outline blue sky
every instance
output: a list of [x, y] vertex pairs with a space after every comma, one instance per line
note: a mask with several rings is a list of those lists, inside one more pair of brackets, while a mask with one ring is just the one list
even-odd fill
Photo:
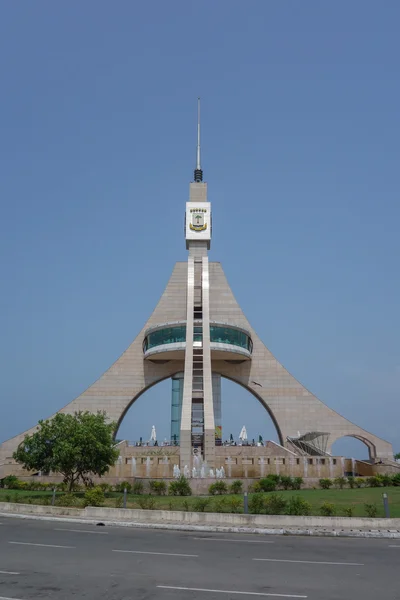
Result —
[[[186, 260], [183, 226], [184, 207], [195, 162], [196, 98], [202, 96], [203, 167], [214, 211], [213, 243], [209, 259], [221, 261], [239, 303], [267, 346], [294, 376], [334, 409], [400, 447], [399, 254], [400, 250], [398, 177], [400, 156], [399, 3], [354, 0], [350, 3], [182, 0], [110, 3], [102, 0], [62, 3], [41, 0], [35, 3], [3, 2], [0, 8], [0, 202], [0, 275], [1, 440], [13, 436], [69, 402], [103, 373], [137, 335], [161, 294], [176, 260]], [[166, 381], [142, 396], [130, 410], [119, 432], [123, 438], [148, 437], [153, 423], [162, 437], [169, 432], [170, 384]], [[276, 437], [270, 419], [251, 395], [228, 382], [223, 387], [224, 432], [237, 434], [245, 423], [251, 436]], [[364, 449], [351, 441], [336, 449], [363, 456]]]

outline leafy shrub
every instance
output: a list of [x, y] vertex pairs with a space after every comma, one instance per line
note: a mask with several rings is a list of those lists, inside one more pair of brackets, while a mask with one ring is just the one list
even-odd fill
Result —
[[155, 506], [155, 498], [151, 496], [143, 496], [138, 499], [138, 503], [141, 509], [148, 510], [153, 510]]
[[336, 508], [334, 504], [328, 502], [324, 502], [320, 507], [320, 512], [321, 516], [325, 516], [327, 517], [334, 516], [336, 513]]
[[85, 492], [84, 499], [84, 506], [92, 506], [96, 507], [101, 506], [104, 502], [105, 498], [103, 490], [99, 487], [93, 487], [95, 488], [89, 489]]
[[[51, 498], [48, 496], [46, 496], [42, 498], [42, 500], [41, 504], [47, 506], [51, 504]], [[56, 501], [57, 503], [57, 498]]]
[[287, 507], [287, 501], [283, 497], [283, 496], [278, 494], [272, 493], [266, 498], [264, 503], [265, 509], [266, 514], [273, 515], [277, 515], [284, 514]]
[[149, 482], [149, 485], [150, 491], [155, 493], [155, 494], [160, 496], [166, 494], [167, 490], [167, 486], [165, 481], [161, 480], [153, 480]]
[[243, 489], [243, 482], [240, 480], [237, 480], [233, 481], [230, 487], [230, 492], [233, 494], [238, 494], [242, 493]]
[[111, 485], [107, 483], [100, 483], [98, 487], [100, 487], [104, 493], [107, 493], [112, 492], [113, 488], [112, 485]]
[[212, 495], [221, 495], [227, 493], [228, 490], [227, 485], [223, 480], [219, 480], [209, 486], [209, 494]]
[[349, 517], [353, 517], [354, 512], [354, 508], [351, 506], [347, 507], [344, 507], [343, 510], [344, 516]]
[[230, 498], [228, 502], [228, 506], [229, 512], [234, 513], [240, 513], [243, 505], [243, 502], [241, 498], [233, 497], [231, 498]]
[[261, 514], [264, 510], [264, 495], [261, 493], [255, 493], [250, 496], [249, 501], [249, 505], [248, 503], [250, 513], [255, 514]]
[[117, 496], [115, 499], [115, 508], [122, 508], [123, 506], [123, 496]]
[[117, 483], [114, 487], [115, 491], [118, 492], [124, 492], [124, 489], [126, 489], [128, 494], [129, 493], [132, 491], [132, 484], [128, 481], [123, 481], [119, 483]]
[[333, 481], [329, 478], [323, 478], [319, 480], [319, 484], [322, 489], [328, 489], [333, 485]]
[[92, 482], [90, 481], [88, 481], [86, 485], [86, 487], [76, 482], [72, 485], [72, 491], [77, 492], [79, 492], [89, 488], [93, 488], [98, 486], [94, 486]]
[[3, 484], [5, 488], [10, 489], [19, 489], [19, 483], [20, 483], [17, 477], [13, 475], [7, 475], [3, 480]]
[[248, 487], [250, 493], [258, 493], [262, 492], [262, 488], [259, 481], [258, 481]]
[[66, 483], [65, 482], [61, 482], [61, 483], [56, 484], [56, 490], [62, 492], [66, 492], [68, 487]]
[[311, 504], [299, 496], [295, 496], [290, 499], [288, 505], [287, 514], [291, 515], [302, 516], [309, 516], [311, 513], [311, 508], [312, 510]]
[[187, 512], [188, 512], [190, 508], [190, 504], [189, 504], [188, 500], [184, 500], [183, 503], [183, 510]]
[[348, 480], [344, 477], [336, 477], [334, 480], [334, 484], [341, 489], [346, 485], [347, 481]]
[[207, 507], [210, 503], [210, 499], [208, 498], [199, 498], [201, 497], [197, 498], [196, 499], [193, 504], [193, 510], [197, 512], [204, 512]]
[[13, 488], [16, 489], [23, 491], [27, 491], [29, 488], [29, 483], [25, 481], [22, 481], [18, 480], [17, 487]]
[[227, 498], [223, 497], [218, 497], [220, 498], [216, 498], [213, 502], [213, 511], [217, 513], [222, 513], [228, 511], [227, 507], [228, 503]]
[[379, 476], [381, 483], [384, 487], [388, 487], [393, 485], [393, 477], [390, 475], [386, 473]]
[[359, 477], [355, 479], [355, 483], [357, 488], [362, 488], [365, 484], [365, 482], [363, 478]]
[[17, 493], [15, 493], [12, 499], [12, 502], [16, 503], [20, 503], [21, 501], [20, 495]]
[[39, 482], [39, 481], [32, 480], [28, 482], [25, 489], [32, 491], [44, 491], [48, 489], [53, 484], [43, 483]]
[[365, 511], [368, 517], [373, 518], [375, 518], [376, 517], [378, 512], [378, 508], [376, 504], [370, 503], [365, 503], [364, 506]]
[[393, 475], [392, 480], [392, 484], [395, 486], [400, 486], [400, 473], [396, 473], [398, 474]]
[[300, 490], [303, 483], [304, 482], [302, 477], [295, 477], [292, 482], [292, 489], [295, 490]]
[[78, 499], [72, 494], [67, 493], [69, 494], [64, 494], [61, 496], [56, 497], [55, 502], [55, 506], [74, 507], [80, 505], [80, 503]]
[[267, 478], [260, 479], [259, 482], [260, 487], [263, 492], [271, 492], [275, 491], [278, 484], [276, 480], [276, 478], [272, 478], [272, 476], [268, 476]]
[[280, 484], [283, 489], [286, 490], [291, 489], [293, 486], [293, 482], [292, 477], [288, 476], [281, 476], [280, 480]]
[[380, 478], [376, 476], [371, 476], [373, 477], [368, 477], [366, 482], [369, 487], [379, 487], [381, 486], [381, 482]]
[[278, 486], [281, 480], [281, 476], [277, 474], [273, 474], [271, 473], [267, 475], [267, 478], [275, 482], [276, 486]]
[[12, 501], [11, 495], [10, 494], [6, 494], [5, 497], [5, 501], [9, 503]]
[[349, 476], [347, 479], [349, 486], [352, 489], [354, 489], [355, 485], [355, 480], [354, 476]]
[[135, 481], [132, 488], [133, 494], [138, 495], [144, 494], [143, 493], [144, 489], [144, 485], [142, 481]]
[[185, 476], [182, 475], [177, 479], [169, 484], [169, 494], [177, 496], [191, 496], [192, 492], [190, 484], [188, 480]]

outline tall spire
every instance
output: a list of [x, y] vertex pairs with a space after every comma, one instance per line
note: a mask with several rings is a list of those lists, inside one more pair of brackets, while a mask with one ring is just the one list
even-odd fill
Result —
[[194, 172], [194, 181], [197, 183], [202, 182], [203, 178], [203, 172], [201, 168], [201, 162], [200, 139], [200, 96], [198, 99], [198, 110], [197, 133], [197, 153], [196, 168]]

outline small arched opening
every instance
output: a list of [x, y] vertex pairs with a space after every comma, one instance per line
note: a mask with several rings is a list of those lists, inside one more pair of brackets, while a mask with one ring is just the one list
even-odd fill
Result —
[[347, 434], [337, 439], [336, 439], [331, 448], [331, 454], [334, 456], [343, 456], [354, 459], [367, 461], [372, 460], [376, 457], [376, 450], [375, 446], [371, 441], [364, 437], [356, 434]]

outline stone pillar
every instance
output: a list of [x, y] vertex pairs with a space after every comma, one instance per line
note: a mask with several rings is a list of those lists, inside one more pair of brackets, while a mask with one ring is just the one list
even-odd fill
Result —
[[182, 412], [180, 438], [180, 461], [181, 471], [186, 464], [191, 470], [191, 457], [192, 451], [191, 446], [191, 422], [192, 400], [193, 355], [193, 321], [194, 299], [194, 258], [189, 255], [188, 262], [187, 291], [186, 343], [185, 355], [184, 378]]
[[203, 318], [203, 367], [204, 389], [204, 458], [210, 468], [215, 468], [215, 425], [212, 386], [211, 351], [210, 346], [210, 329], [209, 306], [209, 270], [208, 257], [203, 255], [202, 262], [202, 296]]

